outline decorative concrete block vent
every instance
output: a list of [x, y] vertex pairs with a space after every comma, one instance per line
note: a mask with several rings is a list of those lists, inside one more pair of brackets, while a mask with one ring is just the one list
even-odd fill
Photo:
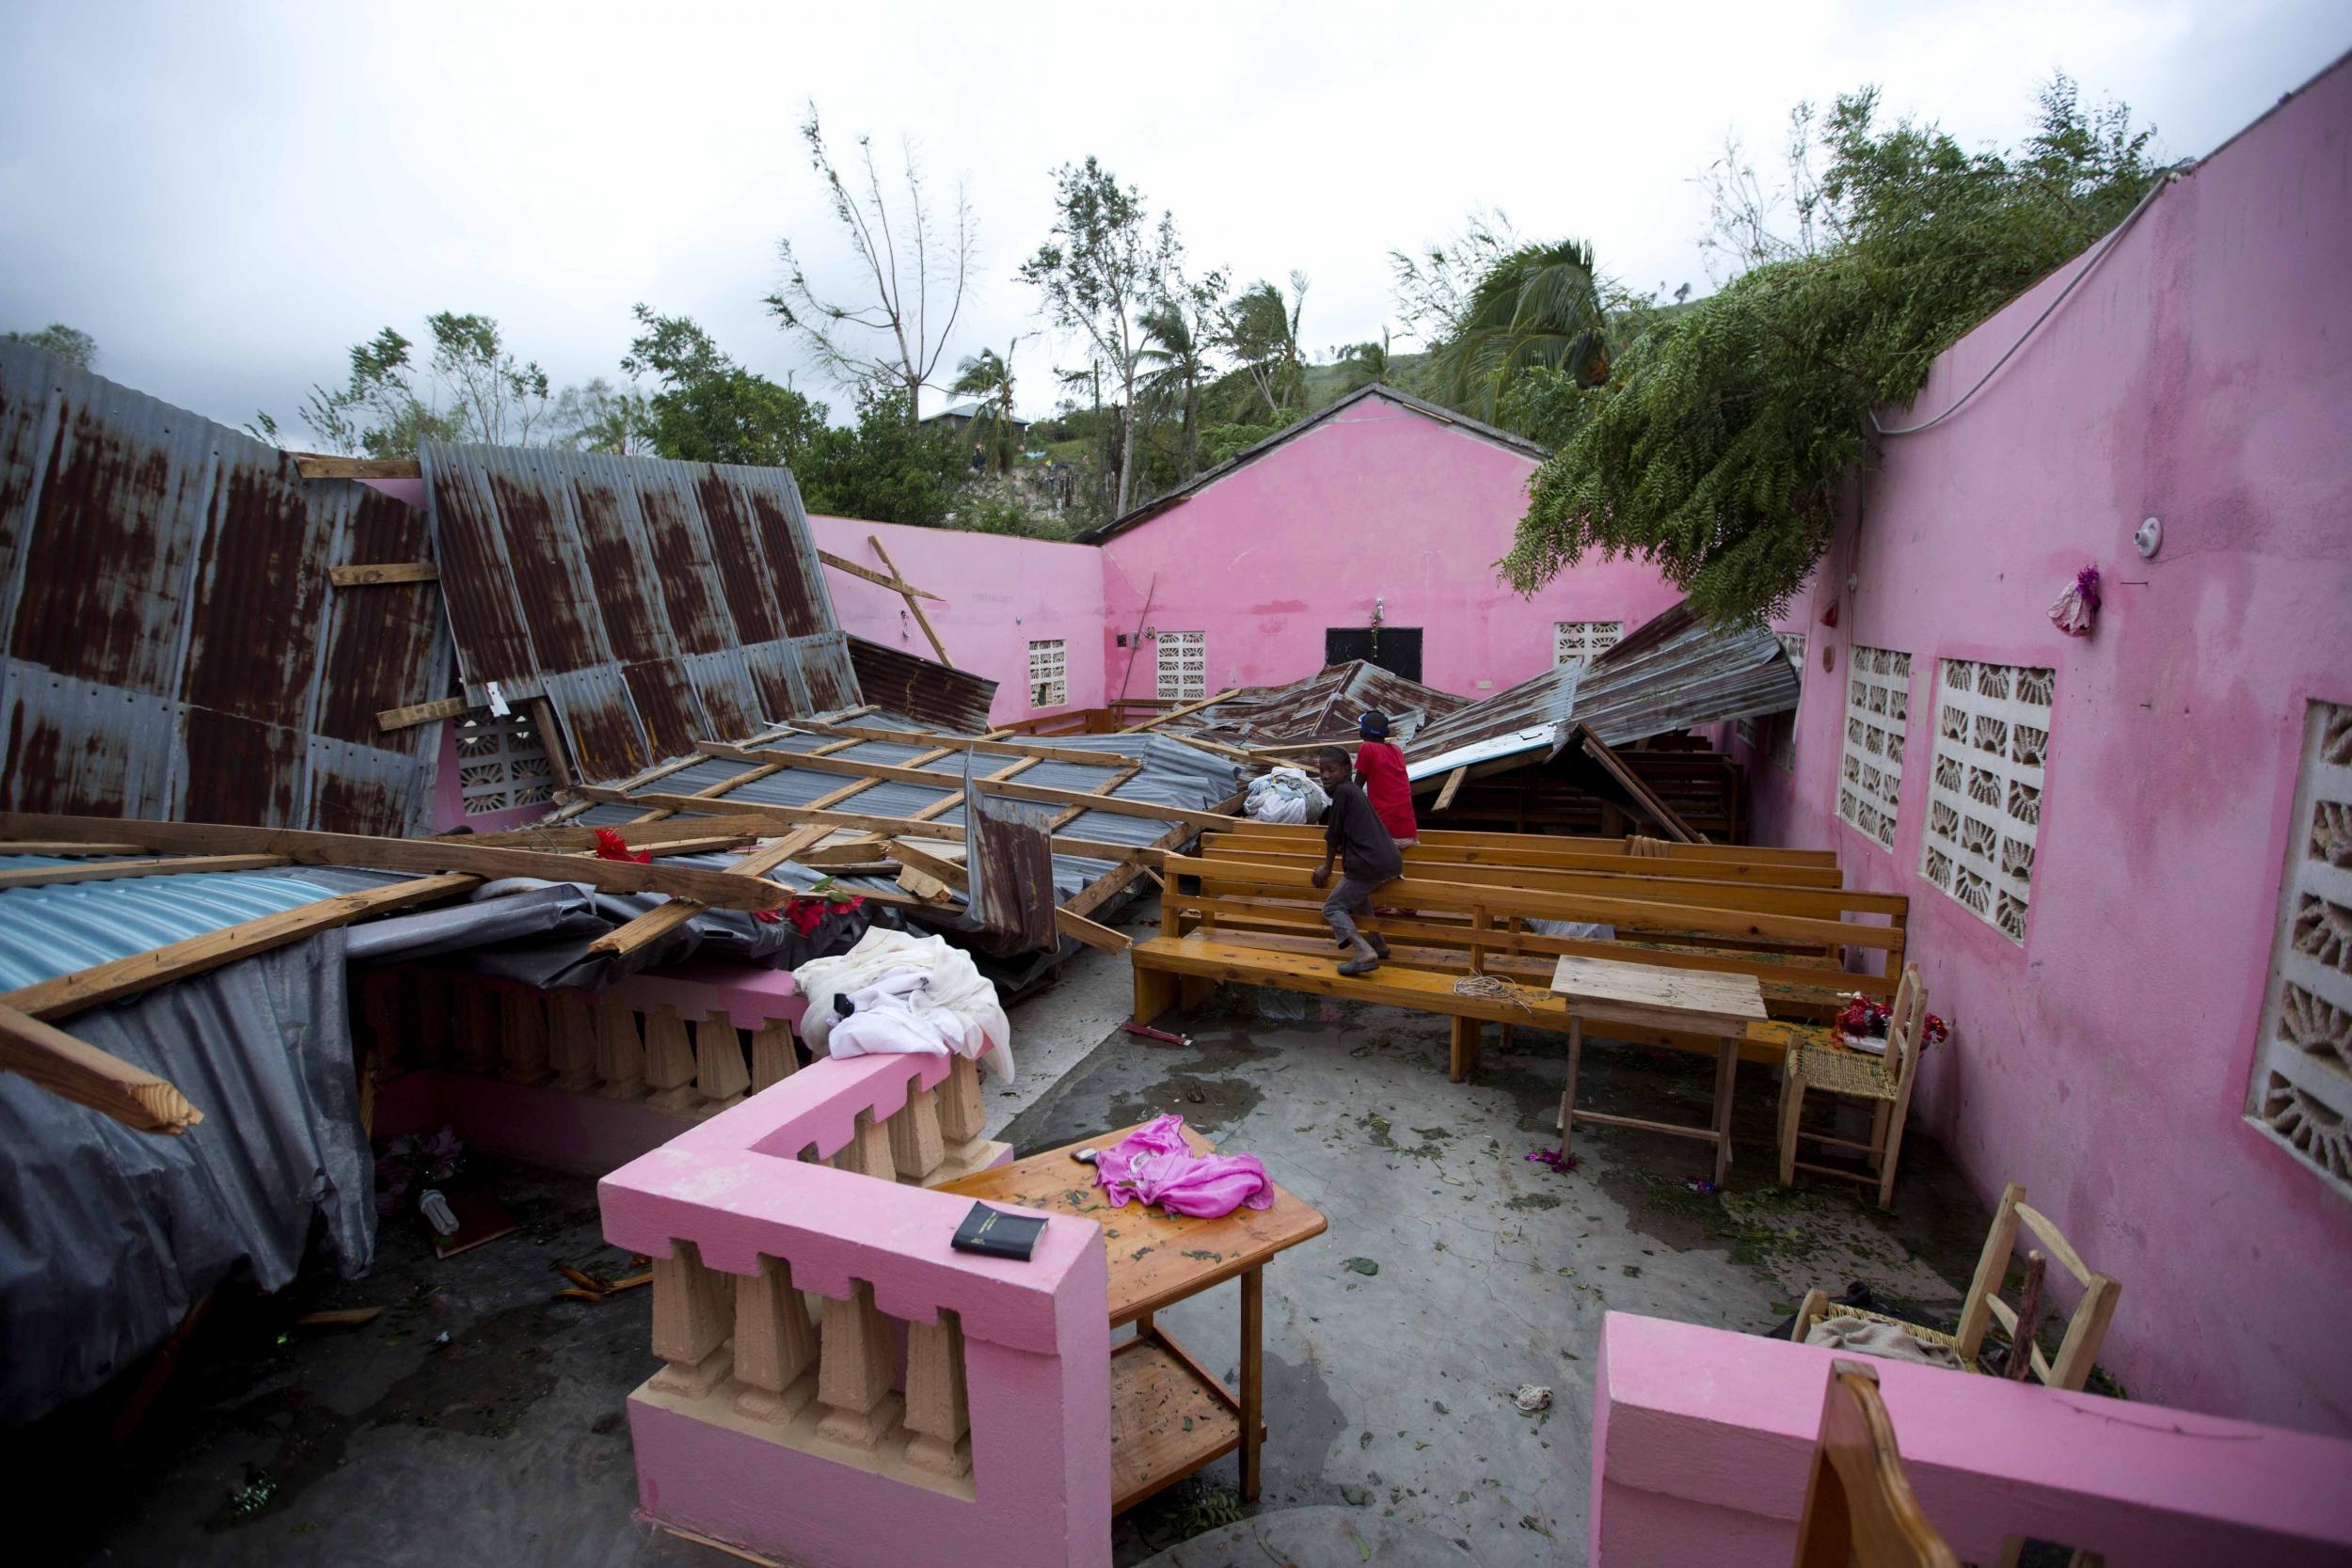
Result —
[[1586, 665], [1622, 640], [1625, 628], [1623, 621], [1602, 622], [1563, 622], [1555, 624], [1555, 666]]
[[1842, 819], [1890, 850], [1895, 841], [1906, 736], [1911, 657], [1906, 652], [1856, 645], [1850, 659], [1838, 812]]
[[1057, 708], [1068, 705], [1066, 640], [1031, 640], [1027, 644], [1031, 706], [1039, 708]]
[[552, 800], [552, 770], [544, 739], [535, 723], [519, 709], [499, 717], [485, 708], [473, 710], [453, 721], [463, 811], [469, 816], [487, 815]]
[[1937, 737], [1920, 874], [2020, 945], [2025, 938], [2054, 694], [2053, 670], [1947, 658], [1939, 664]]
[[1059, 1568], [1097, 1568], [1109, 1560], [1110, 1402], [1106, 1260], [1095, 1225], [1054, 1216], [1026, 1262], [956, 1252], [947, 1244], [971, 1201], [928, 1189], [947, 1172], [984, 1168], [1010, 1152], [980, 1140], [978, 1094], [946, 1058], [902, 1055], [820, 1060], [605, 1177], [598, 1191], [607, 1240], [653, 1258], [652, 1351], [657, 1370], [628, 1400], [643, 1515], [665, 1527], [771, 1560], [823, 1568], [917, 1568], [946, 1560]]
[[2341, 1192], [2352, 1196], [2352, 707], [2314, 701], [2308, 705], [2298, 784], [2286, 850], [2269, 981], [2249, 1096], [2248, 1117]]
[[1208, 695], [1205, 632], [1198, 630], [1181, 631], [1160, 630], [1156, 642], [1157, 676], [1157, 698], [1184, 703], [1202, 702]]

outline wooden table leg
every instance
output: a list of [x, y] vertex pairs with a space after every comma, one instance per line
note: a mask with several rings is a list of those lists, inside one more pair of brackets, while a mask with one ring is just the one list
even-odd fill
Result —
[[1739, 1044], [1731, 1038], [1724, 1038], [1720, 1045], [1715, 1088], [1714, 1123], [1716, 1152], [1714, 1181], [1719, 1191], [1725, 1184], [1731, 1161], [1731, 1123]]
[[1244, 1501], [1256, 1501], [1260, 1489], [1262, 1379], [1263, 1268], [1254, 1267], [1241, 1275], [1241, 1303], [1239, 1389], [1241, 1433], [1240, 1462], [1240, 1495]]
[[1565, 1155], [1569, 1151], [1573, 1126], [1572, 1113], [1578, 1080], [1581, 1047], [1581, 1018], [1572, 1013], [1569, 1019], [1569, 1044], [1565, 1084], [1557, 1122], [1561, 1137], [1561, 1152]]

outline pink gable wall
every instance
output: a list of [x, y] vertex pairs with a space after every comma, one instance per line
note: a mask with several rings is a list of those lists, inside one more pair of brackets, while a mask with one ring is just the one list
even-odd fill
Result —
[[[2317, 1430], [2352, 1433], [2352, 1360], [2344, 1333], [2352, 1289], [2352, 1205], [2242, 1118], [2266, 977], [2306, 702], [2352, 703], [2352, 331], [2341, 260], [2352, 251], [2352, 69], [2339, 67], [2169, 190], [1975, 404], [1934, 432], [1887, 441], [1884, 464], [1787, 627], [1809, 637], [1793, 775], [1759, 756], [1751, 768], [1758, 841], [1836, 848], [1855, 885], [1912, 895], [1911, 936], [1935, 1010], [1953, 1022], [1951, 1043], [1926, 1059], [1920, 1109], [1988, 1198], [2020, 1180], [2091, 1262], [2123, 1285], [2105, 1355], [2133, 1392], [2168, 1403]], [[2022, 950], [1920, 877], [1941, 657], [2055, 667], [2056, 700], [2026, 941]], [[1907, 755], [1892, 854], [1836, 818], [1843, 687], [1855, 642], [1913, 655]], [[2051, 279], [1945, 355], [1914, 409], [1918, 418], [1948, 407], [2039, 312], [2063, 277]], [[2044, 616], [2050, 602], [2086, 562], [2102, 569], [2106, 603], [2091, 640], [2061, 637]], [[2130, 535], [2151, 515], [2166, 529], [2161, 555], [2143, 562]], [[1835, 631], [1818, 617], [1838, 596], [1847, 598]]]
[[[1027, 641], [1062, 639], [1068, 662], [1069, 702], [1055, 706], [1098, 707], [1103, 704], [1104, 589], [1100, 553], [1090, 546], [812, 515], [809, 523], [819, 548], [858, 564], [882, 571], [868, 538], [879, 538], [909, 582], [942, 595], [946, 602], [924, 601], [924, 610], [955, 664], [1001, 683], [991, 714], [1000, 724], [1048, 710], [1032, 705], [1027, 682]], [[934, 652], [896, 593], [828, 567], [824, 573], [841, 626], [857, 636], [929, 658]]]
[[1551, 666], [1557, 620], [1625, 620], [1629, 631], [1679, 598], [1653, 569], [1634, 563], [1587, 563], [1525, 601], [1498, 583], [1493, 563], [1509, 548], [1535, 459], [1377, 396], [1367, 398], [1105, 544], [1105, 657], [1114, 694], [1148, 698], [1155, 693], [1154, 646], [1144, 643], [1121, 692], [1129, 651], [1111, 644], [1138, 626], [1207, 632], [1209, 689], [1297, 681], [1324, 666], [1326, 628], [1365, 626], [1383, 599], [1386, 627], [1423, 629], [1423, 682], [1465, 696], [1504, 688]]

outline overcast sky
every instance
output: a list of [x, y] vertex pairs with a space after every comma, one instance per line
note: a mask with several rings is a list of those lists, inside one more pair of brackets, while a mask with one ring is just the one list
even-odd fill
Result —
[[[1938, 120], [1969, 142], [2013, 140], [2029, 123], [2037, 83], [2059, 68], [2155, 124], [2168, 157], [2205, 153], [2352, 45], [2352, 5], [2343, 0], [1961, 5], [1381, 5], [787, 6], [16, 4], [0, 16], [0, 329], [64, 321], [96, 336], [104, 374], [235, 425], [262, 406], [289, 418], [310, 381], [342, 379], [346, 347], [389, 324], [421, 339], [424, 315], [443, 309], [488, 313], [561, 384], [617, 373], [635, 301], [700, 319], [740, 361], [848, 407], [763, 312], [786, 233], [818, 279], [853, 277], [794, 129], [811, 97], [840, 145], [866, 131], [893, 156], [910, 139], [943, 198], [963, 181], [979, 226], [979, 260], [949, 359], [1038, 328], [1035, 295], [1011, 276], [1050, 228], [1053, 166], [1091, 153], [1175, 217], [1195, 264], [1311, 281], [1302, 336], [1319, 352], [1394, 322], [1387, 253], [1446, 236], [1472, 208], [1502, 207], [1525, 236], [1588, 238], [1606, 270], [1639, 287], [1706, 286], [1695, 174], [1733, 131], [1769, 155], [1794, 102], [1876, 83], [1890, 108]], [[1046, 408], [1051, 344], [1027, 337], [1014, 358], [1025, 413]]]

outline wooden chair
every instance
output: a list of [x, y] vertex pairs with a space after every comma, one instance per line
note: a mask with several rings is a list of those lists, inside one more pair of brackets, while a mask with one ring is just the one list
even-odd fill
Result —
[[[1906, 966], [1891, 1004], [1886, 1053], [1882, 1057], [1832, 1043], [1826, 1038], [1801, 1038], [1790, 1046], [1784, 1070], [1780, 1123], [1780, 1181], [1793, 1186], [1797, 1170], [1877, 1184], [1879, 1206], [1890, 1209], [1901, 1142], [1915, 1081], [1926, 1011], [1924, 990], [1916, 964]], [[1814, 1092], [1872, 1103], [1871, 1129], [1866, 1142], [1804, 1130], [1801, 1124], [1806, 1094]], [[1800, 1140], [1857, 1151], [1864, 1157], [1864, 1170], [1801, 1163], [1797, 1157]]]
[[1890, 1419], [1879, 1394], [1876, 1372], [1865, 1362], [1840, 1358], [1833, 1362], [1799, 1535], [1795, 1568], [1848, 1568], [1851, 1563], [1874, 1568], [1959, 1568], [1958, 1560], [1921, 1512], [1910, 1488]]
[[[2079, 1392], [2085, 1386], [2120, 1296], [2120, 1283], [2090, 1269], [2048, 1218], [2026, 1203], [2024, 1184], [2010, 1182], [2005, 1190], [1964, 1303], [1956, 1332], [1950, 1335], [1875, 1312], [1832, 1304], [1821, 1288], [1809, 1290], [1799, 1309], [1791, 1338], [1802, 1344], [1815, 1324], [1831, 1315], [1850, 1315], [1896, 1325], [1921, 1341], [1952, 1349], [1967, 1371], [1986, 1372], [1980, 1357], [1988, 1325], [1996, 1320], [2012, 1338], [2011, 1355], [2025, 1348], [2032, 1375], [2050, 1387]], [[2081, 1286], [2082, 1292], [2055, 1359], [2031, 1343], [2031, 1325], [2021, 1335], [2017, 1312], [1998, 1296], [2022, 1223]]]

